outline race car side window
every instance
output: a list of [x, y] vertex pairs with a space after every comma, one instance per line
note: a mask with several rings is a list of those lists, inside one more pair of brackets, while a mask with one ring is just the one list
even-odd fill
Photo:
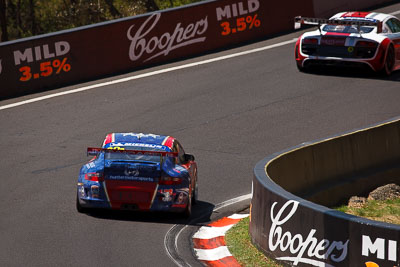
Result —
[[386, 23], [388, 27], [391, 31], [392, 33], [396, 33], [400, 32], [400, 21], [394, 18], [390, 18], [392, 19], [389, 19]]
[[394, 24], [396, 28], [396, 32], [399, 33], [400, 31], [400, 21], [396, 19], [393, 19], [393, 24]]
[[179, 144], [181, 143], [177, 142], [178, 148], [178, 156], [180, 163], [186, 163], [185, 160], [185, 153], [183, 147]]
[[184, 155], [185, 153], [183, 148], [177, 140], [175, 140], [174, 143], [173, 148], [173, 152], [178, 152], [178, 157], [176, 161], [177, 164], [184, 164], [185, 162], [185, 157]]

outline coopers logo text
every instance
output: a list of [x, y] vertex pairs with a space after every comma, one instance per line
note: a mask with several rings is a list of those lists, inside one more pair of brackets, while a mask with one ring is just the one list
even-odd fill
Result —
[[130, 26], [127, 32], [127, 37], [131, 42], [129, 53], [130, 60], [135, 61], [146, 55], [150, 56], [142, 62], [145, 62], [163, 55], [166, 56], [173, 50], [193, 44], [206, 41], [206, 37], [202, 35], [207, 31], [208, 25], [208, 20], [207, 15], [205, 18], [193, 23], [183, 26], [182, 23], [178, 23], [172, 33], [166, 32], [160, 36], [149, 36], [151, 32], [156, 26], [161, 17], [161, 13], [155, 13], [150, 16], [147, 19], [135, 32], [135, 25]]
[[287, 251], [292, 255], [275, 258], [278, 260], [291, 261], [295, 267], [299, 262], [315, 266], [334, 266], [326, 263], [326, 260], [339, 263], [347, 257], [349, 239], [344, 242], [340, 241], [331, 241], [327, 239], [318, 240], [314, 235], [318, 230], [312, 228], [306, 238], [299, 234], [294, 235], [288, 231], [284, 232], [282, 225], [288, 222], [295, 213], [300, 203], [291, 199], [283, 205], [280, 210], [275, 213], [274, 209], [278, 202], [274, 202], [271, 208], [270, 216], [272, 223], [269, 234], [268, 246], [271, 251], [274, 251], [279, 248], [283, 252]]

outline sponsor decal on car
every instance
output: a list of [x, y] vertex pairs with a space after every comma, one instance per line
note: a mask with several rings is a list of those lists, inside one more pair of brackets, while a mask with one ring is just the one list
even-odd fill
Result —
[[96, 166], [94, 162], [90, 162], [88, 163], [84, 166], [88, 169], [94, 168]]
[[173, 201], [172, 200], [174, 195], [175, 196], [174, 192], [173, 194], [173, 189], [162, 189], [158, 191], [160, 192], [159, 193], [163, 195], [162, 200], [162, 201], [167, 202]]
[[342, 38], [328, 37], [323, 37], [321, 40], [321, 45], [338, 46], [344, 46], [346, 41], [346, 38]]
[[139, 170], [137, 169], [132, 169], [128, 167], [130, 166], [126, 166], [124, 173], [127, 176], [132, 176], [137, 177], [139, 174]]
[[111, 143], [107, 148], [113, 149], [118, 148], [125, 147], [137, 147], [150, 148], [166, 150], [165, 146], [153, 144], [141, 143]]
[[91, 194], [93, 198], [99, 198], [99, 191], [100, 193], [99, 186], [97, 185], [92, 185], [91, 188]]
[[132, 181], [149, 182], [155, 182], [155, 179], [150, 177], [140, 177], [134, 176], [116, 175], [110, 175], [106, 177], [106, 179], [111, 180], [127, 180]]
[[125, 137], [128, 136], [135, 137], [140, 139], [141, 138], [145, 137], [158, 138], [160, 137], [160, 135], [148, 134], [138, 133], [140, 134], [134, 133], [124, 133], [121, 135]]

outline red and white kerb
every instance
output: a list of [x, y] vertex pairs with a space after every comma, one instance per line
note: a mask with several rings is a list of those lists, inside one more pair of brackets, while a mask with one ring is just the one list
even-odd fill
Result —
[[226, 232], [237, 223], [242, 219], [248, 217], [250, 214], [236, 214], [226, 217], [207, 225], [202, 227], [194, 234], [193, 238], [194, 250], [198, 260], [202, 261], [206, 266], [231, 266], [235, 267], [240, 265], [232, 255], [229, 251], [226, 245], [224, 237]]

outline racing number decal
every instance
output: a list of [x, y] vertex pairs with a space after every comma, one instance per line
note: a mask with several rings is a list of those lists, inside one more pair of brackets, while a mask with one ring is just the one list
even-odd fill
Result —
[[116, 146], [114, 147], [110, 147], [106, 149], [113, 150], [125, 150], [125, 148]]

